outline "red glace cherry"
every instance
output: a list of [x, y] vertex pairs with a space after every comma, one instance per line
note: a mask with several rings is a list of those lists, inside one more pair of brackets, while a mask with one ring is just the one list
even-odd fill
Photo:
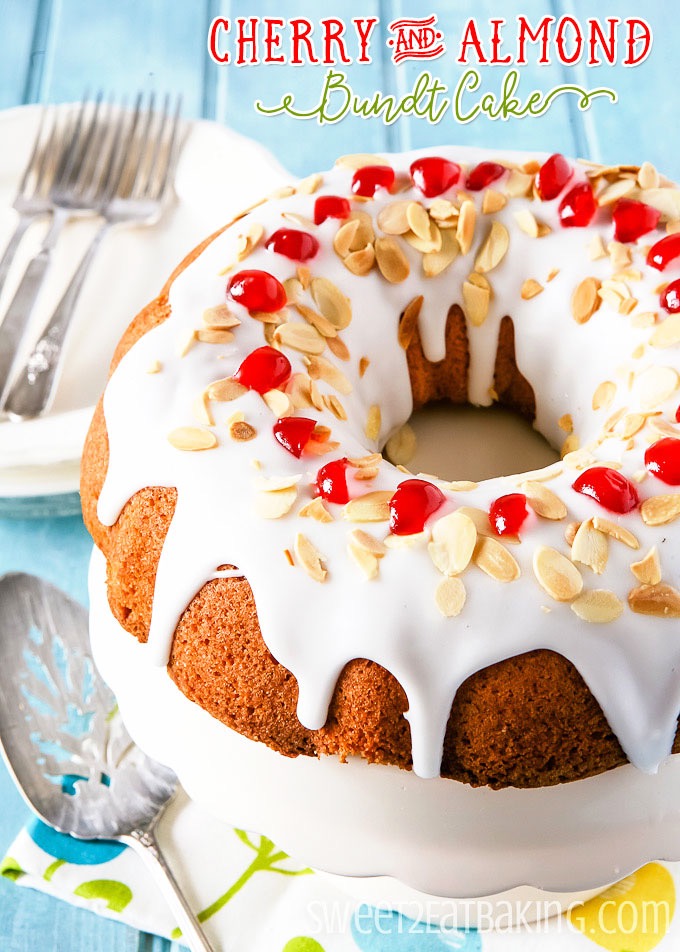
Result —
[[672, 314], [680, 311], [680, 278], [674, 281], [669, 283], [660, 296], [660, 304], [663, 309]]
[[500, 536], [508, 534], [514, 535], [518, 534], [521, 527], [528, 514], [525, 495], [520, 493], [511, 493], [498, 498], [490, 505], [489, 517], [490, 523], [495, 533]]
[[347, 219], [351, 212], [350, 204], [347, 199], [339, 196], [327, 195], [317, 197], [314, 207], [314, 220], [315, 224], [320, 225], [328, 218], [339, 219]]
[[458, 183], [461, 173], [461, 169], [459, 165], [444, 158], [436, 156], [432, 156], [415, 160], [410, 167], [411, 178], [417, 188], [428, 198], [436, 197]]
[[570, 164], [562, 154], [552, 154], [543, 164], [536, 175], [536, 186], [539, 197], [543, 200], [551, 200], [557, 197], [571, 178], [573, 174], [573, 170]]
[[506, 168], [498, 163], [489, 161], [485, 161], [480, 163], [471, 170], [467, 176], [465, 185], [468, 190], [475, 191], [479, 191], [485, 188], [498, 179], [506, 172]]
[[394, 185], [395, 179], [395, 174], [393, 169], [389, 166], [377, 166], [366, 166], [355, 171], [352, 181], [352, 192], [357, 195], [373, 198], [380, 187], [389, 190]]
[[581, 474], [571, 486], [576, 491], [593, 498], [605, 508], [613, 512], [623, 514], [629, 512], [638, 505], [639, 500], [636, 488], [627, 478], [617, 471], [605, 466], [596, 466], [588, 469]]
[[649, 251], [646, 260], [647, 265], [663, 271], [671, 261], [680, 256], [680, 232], [678, 232], [664, 237], [654, 244]]
[[583, 182], [573, 187], [565, 196], [560, 203], [558, 210], [559, 217], [563, 227], [585, 227], [590, 224], [597, 210], [597, 203], [590, 184]]
[[273, 427], [273, 431], [275, 438], [286, 450], [299, 459], [304, 449], [311, 438], [316, 425], [314, 420], [302, 417], [288, 417], [277, 420]]
[[342, 458], [327, 463], [318, 470], [316, 481], [316, 488], [318, 495], [331, 502], [341, 504], [349, 502], [349, 491], [347, 483], [347, 469], [349, 465], [347, 458]]
[[251, 352], [243, 361], [234, 375], [234, 379], [242, 385], [261, 394], [273, 389], [277, 389], [287, 382], [291, 373], [291, 365], [287, 357], [279, 351], [269, 346], [265, 345]]
[[315, 256], [319, 249], [319, 243], [315, 237], [306, 232], [290, 228], [276, 230], [267, 241], [265, 247], [271, 251], [296, 261], [305, 261]]
[[445, 500], [444, 494], [433, 484], [427, 481], [415, 478], [406, 480], [400, 484], [389, 502], [390, 516], [390, 531], [396, 535], [409, 535], [422, 531], [428, 518], [441, 507]]
[[650, 446], [646, 450], [644, 459], [647, 470], [663, 482], [672, 485], [680, 485], [680, 439], [669, 437], [661, 439]]
[[661, 213], [643, 202], [622, 198], [617, 201], [613, 209], [612, 215], [614, 223], [614, 237], [616, 241], [626, 243], [633, 242], [655, 228], [659, 221]]
[[676, 413], [675, 418], [677, 420], [675, 421], [680, 423], [680, 404], [676, 410]]
[[259, 270], [245, 270], [236, 273], [230, 279], [227, 286], [227, 294], [235, 301], [241, 304], [249, 310], [269, 313], [277, 311], [284, 307], [287, 299], [284, 287], [275, 277], [267, 272]]

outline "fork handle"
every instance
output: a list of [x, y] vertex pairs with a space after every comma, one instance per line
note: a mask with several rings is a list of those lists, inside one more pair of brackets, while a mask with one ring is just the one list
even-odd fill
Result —
[[[69, 213], [64, 213], [62, 209], [57, 209], [54, 214], [50, 228], [39, 251], [31, 260], [0, 324], [0, 398], [6, 389], [8, 381], [17, 353], [25, 334], [31, 314], [50, 263], [54, 245], [58, 236], [69, 217]], [[0, 399], [0, 409], [2, 409], [2, 400]]]
[[63, 363], [64, 345], [76, 304], [91, 263], [105, 235], [111, 227], [107, 222], [96, 233], [60, 301], [44, 328], [27, 361], [19, 372], [1, 408], [13, 418], [28, 419], [39, 416], [49, 406]]
[[1, 293], [8, 273], [10, 269], [17, 250], [26, 231], [31, 223], [35, 220], [36, 216], [28, 214], [24, 214], [20, 216], [14, 231], [6, 247], [0, 260], [0, 293]]
[[191, 909], [163, 854], [155, 834], [154, 823], [151, 827], [118, 837], [120, 841], [134, 848], [149, 870], [162, 892], [182, 931], [182, 943], [188, 945], [192, 952], [215, 952], [214, 948], [209, 942], [198, 920]]

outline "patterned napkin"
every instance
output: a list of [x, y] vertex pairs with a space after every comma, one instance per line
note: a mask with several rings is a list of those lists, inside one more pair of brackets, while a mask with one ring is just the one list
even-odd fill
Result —
[[[224, 952], [423, 952], [533, 952], [538, 949], [562, 952], [595, 952], [599, 947], [614, 952], [676, 952], [680, 945], [680, 916], [675, 916], [676, 893], [680, 885], [680, 864], [652, 863], [568, 915], [511, 929], [501, 915], [494, 930], [428, 926], [399, 914], [362, 903], [344, 893], [333, 879], [305, 868], [277, 848], [266, 836], [249, 834], [221, 823], [180, 793], [161, 822], [159, 835], [173, 869], [216, 947]], [[180, 935], [164, 902], [135, 852], [118, 844], [75, 840], [33, 820], [19, 834], [0, 867], [3, 876], [146, 931], [177, 939]]]

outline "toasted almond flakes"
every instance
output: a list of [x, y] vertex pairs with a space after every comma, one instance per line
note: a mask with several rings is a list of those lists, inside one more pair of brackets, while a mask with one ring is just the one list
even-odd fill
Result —
[[423, 255], [423, 272], [426, 278], [435, 277], [444, 272], [456, 258], [459, 252], [459, 246], [456, 237], [449, 231], [442, 232], [442, 241], [441, 248], [437, 251], [430, 252]]
[[229, 430], [231, 438], [238, 442], [246, 442], [251, 440], [256, 437], [257, 433], [256, 429], [250, 424], [244, 421], [236, 421], [231, 423]]
[[388, 521], [390, 517], [389, 502], [393, 496], [393, 492], [379, 490], [370, 492], [349, 501], [343, 509], [343, 517], [352, 522], [377, 522]]
[[293, 305], [296, 311], [312, 326], [324, 337], [333, 337], [337, 336], [337, 330], [333, 324], [325, 317], [309, 307], [297, 303]]
[[214, 426], [215, 421], [210, 409], [208, 399], [208, 394], [205, 389], [194, 399], [192, 406], [193, 415], [198, 422], [210, 426]]
[[409, 228], [420, 238], [425, 241], [431, 241], [431, 222], [427, 211], [422, 205], [416, 202], [408, 202], [405, 213]]
[[196, 335], [197, 333], [195, 329], [191, 329], [191, 330], [181, 335], [177, 344], [177, 355], [180, 357], [185, 357], [192, 348], [196, 340]]
[[352, 244], [356, 236], [360, 223], [358, 219], [354, 219], [344, 222], [338, 230], [333, 241], [333, 248], [342, 259], [350, 253]]
[[643, 502], [640, 508], [640, 512], [644, 523], [649, 526], [654, 526], [665, 525], [670, 523], [680, 516], [680, 493], [674, 493], [650, 497]]
[[568, 413], [561, 416], [558, 421], [558, 427], [568, 434], [573, 431], [573, 420], [571, 414]]
[[350, 353], [345, 343], [339, 337], [327, 338], [328, 349], [332, 352], [334, 356], [343, 361], [350, 361]]
[[433, 563], [442, 574], [450, 576], [457, 575], [464, 571], [471, 559], [474, 551], [477, 539], [477, 531], [474, 522], [467, 516], [456, 510], [436, 521], [432, 530], [432, 541], [428, 546], [428, 552]]
[[676, 314], [665, 318], [665, 320], [656, 327], [649, 340], [651, 346], [659, 349], [674, 346], [680, 343], [680, 314]]
[[398, 329], [398, 342], [403, 349], [407, 349], [411, 342], [417, 327], [418, 318], [421, 310], [424, 298], [421, 294], [411, 300], [407, 305], [401, 316]]
[[593, 527], [601, 532], [622, 543], [634, 550], [639, 549], [639, 541], [632, 532], [623, 526], [608, 519], [600, 516], [593, 516]]
[[388, 459], [395, 465], [407, 465], [415, 454], [417, 442], [415, 432], [409, 424], [404, 424], [401, 428], [394, 433], [387, 441], [385, 448], [385, 453]]
[[521, 290], [521, 298], [524, 300], [529, 300], [540, 294], [544, 289], [540, 283], [533, 279], [528, 279], [524, 281]]
[[607, 253], [602, 236], [599, 233], [592, 238], [588, 248], [588, 253], [591, 260], [598, 260], [607, 256]]
[[652, 585], [643, 585], [630, 591], [628, 597], [628, 604], [632, 611], [639, 614], [669, 618], [680, 618], [680, 592], [668, 584], [660, 583]]
[[272, 389], [262, 394], [262, 399], [277, 419], [289, 416], [293, 413], [294, 408], [290, 397], [285, 393], [277, 389]]
[[387, 281], [391, 283], [400, 283], [406, 279], [410, 272], [410, 265], [403, 250], [393, 237], [384, 237], [376, 239], [375, 246], [375, 252], [378, 268]]
[[408, 232], [411, 227], [407, 215], [407, 209], [411, 203], [405, 200], [390, 203], [382, 208], [379, 213], [377, 219], [378, 226], [386, 235], [402, 235]]
[[355, 154], [349, 154], [341, 156], [336, 160], [335, 165], [355, 171], [367, 166], [371, 166], [375, 165], [384, 166], [388, 165], [387, 160], [379, 155], [364, 153], [359, 153]]
[[202, 315], [202, 320], [207, 327], [214, 328], [229, 329], [240, 325], [240, 321], [229, 309], [224, 303], [216, 306], [205, 309]]
[[310, 286], [312, 297], [322, 314], [339, 330], [346, 328], [351, 321], [352, 314], [350, 302], [342, 293], [337, 286], [327, 279], [322, 277], [312, 278]]
[[364, 430], [367, 438], [372, 441], [376, 441], [379, 437], [381, 426], [381, 410], [379, 405], [373, 404], [369, 409]]
[[321, 497], [315, 497], [313, 500], [303, 506], [299, 511], [298, 516], [306, 518], [311, 518], [319, 522], [324, 523], [333, 522], [333, 517], [326, 507]]
[[493, 536], [479, 536], [474, 550], [472, 559], [475, 565], [492, 578], [497, 581], [505, 583], [511, 582], [519, 578], [521, 573], [520, 566], [504, 545]]
[[650, 585], [657, 585], [661, 580], [661, 568], [659, 556], [656, 546], [653, 546], [645, 556], [641, 560], [631, 563], [631, 570], [636, 579], [643, 584]]
[[497, 267], [507, 252], [509, 245], [509, 232], [499, 221], [493, 221], [489, 232], [477, 255], [475, 262], [475, 271], [482, 273], [487, 273]]
[[277, 327], [274, 336], [282, 345], [306, 354], [319, 355], [325, 350], [326, 341], [312, 324], [299, 322], [288, 322]]
[[533, 188], [534, 180], [534, 175], [525, 173], [517, 169], [512, 169], [506, 183], [505, 190], [507, 195], [511, 197], [525, 197], [529, 196]]
[[534, 553], [533, 562], [534, 574], [541, 587], [555, 600], [563, 602], [570, 601], [580, 594], [583, 586], [583, 581], [579, 571], [573, 563], [562, 554], [553, 548], [545, 546], [538, 546]]
[[639, 185], [643, 190], [653, 188], [657, 188], [659, 185], [659, 175], [656, 169], [652, 163], [646, 161], [642, 163], [637, 176], [637, 180]]
[[370, 359], [364, 356], [360, 358], [359, 363], [358, 370], [360, 379], [363, 378], [370, 364]]
[[192, 452], [206, 450], [216, 447], [218, 443], [216, 436], [211, 431], [197, 427], [188, 426], [184, 426], [175, 429], [168, 434], [168, 440], [172, 446], [179, 450]]
[[608, 559], [608, 540], [605, 534], [594, 528], [593, 519], [589, 518], [581, 523], [575, 535], [571, 549], [571, 559], [575, 562], [579, 562], [588, 566], [597, 574], [602, 574], [606, 567]]
[[575, 321], [579, 324], [586, 323], [598, 309], [600, 305], [600, 299], [598, 292], [600, 289], [600, 283], [595, 277], [587, 277], [580, 282], [573, 293], [571, 300], [571, 305], [572, 315]]
[[551, 490], [541, 483], [534, 481], [527, 481], [521, 484], [522, 492], [526, 494], [528, 504], [538, 516], [546, 519], [559, 521], [567, 516], [567, 508], [563, 501]]
[[146, 373], [152, 375], [161, 372], [162, 368], [162, 363], [157, 359], [152, 361], [147, 368]]
[[603, 408], [608, 408], [611, 404], [616, 394], [616, 384], [611, 381], [603, 381], [596, 389], [593, 395], [592, 402], [592, 409], [597, 410]]
[[342, 262], [350, 272], [358, 276], [363, 276], [368, 274], [372, 269], [376, 259], [374, 246], [368, 243], [364, 248], [351, 252]]
[[314, 194], [323, 182], [323, 176], [317, 172], [299, 181], [296, 186], [296, 194]]
[[564, 535], [567, 543], [570, 547], [573, 545], [573, 542], [579, 527], [580, 523], [576, 521], [572, 521], [566, 526]]
[[311, 378], [323, 380], [343, 395], [349, 395], [352, 391], [352, 384], [341, 370], [325, 358], [320, 356], [313, 356], [308, 359], [308, 370]]
[[680, 379], [676, 370], [670, 367], [652, 366], [638, 376], [636, 382], [636, 390], [643, 409], [654, 409], [671, 397], [678, 387]]
[[424, 531], [423, 532], [406, 535], [396, 535], [390, 534], [385, 537], [384, 544], [389, 549], [396, 549], [415, 548], [424, 545], [428, 540], [428, 533]]
[[469, 200], [465, 200], [461, 205], [456, 232], [456, 237], [460, 250], [463, 255], [467, 254], [470, 250], [473, 241], [476, 219], [476, 209], [474, 203]]
[[[488, 314], [491, 294], [487, 281], [480, 275], [473, 273], [463, 284], [462, 292], [465, 311], [467, 318], [473, 326], [482, 326]], [[486, 286], [481, 283], [485, 282]]]
[[324, 582], [327, 576], [327, 572], [323, 565], [323, 556], [309, 539], [303, 533], [297, 533], [294, 546], [295, 554], [300, 564], [312, 579], [319, 582]]
[[501, 210], [507, 203], [507, 197], [501, 193], [489, 188], [485, 190], [482, 201], [482, 214], [491, 214]]
[[459, 578], [451, 577], [442, 580], [437, 587], [435, 594], [435, 601], [440, 612], [446, 617], [455, 617], [459, 615], [465, 603], [466, 593], [463, 582]]
[[582, 620], [592, 623], [607, 623], [613, 621], [621, 615], [624, 609], [623, 604], [613, 591], [601, 589], [594, 589], [582, 593], [570, 605], [571, 610]]
[[371, 580], [377, 577], [379, 573], [379, 560], [375, 555], [358, 544], [350, 538], [347, 545], [347, 549], [350, 556], [355, 563], [361, 570], [367, 580]]
[[202, 328], [196, 331], [196, 339], [201, 342], [213, 344], [225, 344], [234, 341], [234, 336], [231, 331], [218, 328]]
[[514, 217], [521, 231], [534, 238], [538, 237], [539, 230], [538, 223], [534, 215], [530, 210], [525, 208], [515, 212]]

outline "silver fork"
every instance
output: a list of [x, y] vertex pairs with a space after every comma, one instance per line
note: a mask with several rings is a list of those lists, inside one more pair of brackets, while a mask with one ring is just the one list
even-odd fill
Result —
[[26, 363], [19, 372], [1, 408], [14, 420], [28, 419], [40, 415], [50, 404], [63, 364], [64, 345], [70, 327], [75, 306], [91, 263], [104, 238], [118, 224], [151, 224], [159, 218], [171, 187], [178, 150], [179, 117], [181, 102], [179, 97], [171, 114], [170, 97], [166, 95], [162, 112], [156, 114], [152, 96], [142, 119], [141, 98], [128, 124], [129, 135], [119, 133], [119, 140], [122, 145], [99, 212], [103, 218], [103, 223], [78, 267], [54, 312], [44, 328]]
[[106, 117], [111, 107], [102, 109], [101, 95], [94, 103], [82, 102], [75, 116], [69, 116], [63, 133], [70, 142], [59, 163], [48, 195], [53, 211], [51, 224], [39, 251], [29, 263], [15, 294], [0, 325], [0, 396], [6, 388], [7, 381], [31, 313], [50, 262], [55, 244], [66, 222], [72, 217], [92, 211], [100, 200], [101, 190], [105, 183], [102, 178], [107, 156], [104, 150], [106, 133], [109, 123]]
[[63, 130], [55, 107], [43, 106], [31, 153], [15, 196], [12, 206], [19, 215], [19, 219], [0, 260], [0, 293], [2, 289], [16, 252], [27, 229], [35, 219], [51, 213], [52, 208], [48, 194], [53, 182], [59, 159], [69, 146], [63, 144]]

